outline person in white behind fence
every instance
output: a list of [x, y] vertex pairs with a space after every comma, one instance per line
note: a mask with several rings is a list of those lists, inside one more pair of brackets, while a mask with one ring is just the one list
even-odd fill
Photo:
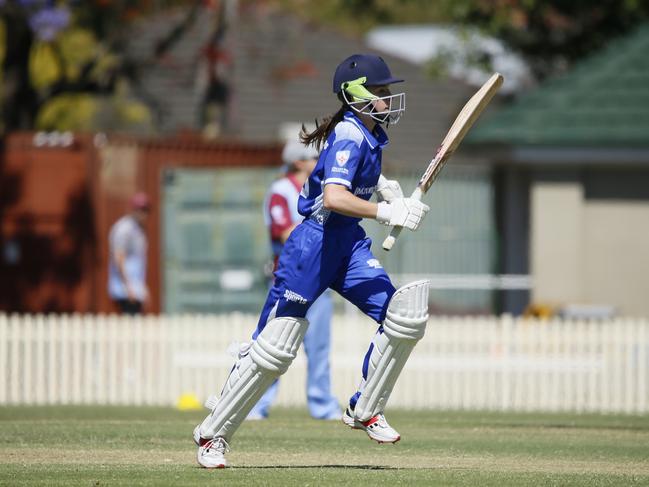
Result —
[[132, 314], [141, 313], [144, 305], [148, 299], [148, 288], [146, 284], [147, 240], [144, 228], [150, 208], [149, 197], [144, 193], [137, 193], [131, 198], [130, 205], [131, 211], [115, 222], [111, 228], [109, 235], [109, 271], [108, 290], [109, 294], [121, 313]]
[[[287, 142], [284, 147], [282, 157], [284, 164], [285, 176], [273, 182], [264, 202], [264, 215], [266, 224], [269, 230], [275, 270], [284, 245], [290, 234], [303, 218], [298, 211], [298, 201], [300, 190], [315, 166], [318, 153], [315, 148], [305, 146], [297, 140]], [[310, 324], [304, 338], [304, 348], [307, 358], [307, 405], [311, 416], [316, 419], [332, 420], [341, 418], [341, 411], [337, 399], [331, 394], [330, 365], [331, 318], [333, 313], [333, 305], [330, 291], [325, 291], [312, 305], [305, 316]], [[248, 416], [248, 419], [263, 419], [268, 417], [270, 407], [278, 392], [278, 380], [276, 380], [257, 403]]]
[[[401, 226], [416, 232], [430, 208], [421, 202], [403, 197], [398, 184], [381, 177], [382, 148], [389, 142], [383, 127], [397, 122], [405, 109], [405, 93], [392, 94], [388, 85], [404, 81], [393, 77], [386, 63], [379, 56], [358, 54], [341, 61], [333, 75], [333, 90], [342, 105], [333, 116], [323, 120], [312, 133], [303, 132], [301, 138], [305, 144], [322, 148], [317, 164], [301, 191], [297, 208], [306, 219], [291, 232], [280, 257], [274, 283], [269, 293], [251, 342], [242, 347], [219, 398], [210, 398], [206, 404], [212, 411], [194, 430], [194, 439], [198, 445], [197, 462], [205, 468], [221, 468], [227, 465], [225, 455], [234, 434], [263, 393], [292, 364], [309, 324], [306, 315], [311, 305], [328, 288], [335, 290], [379, 324], [362, 366], [360, 386], [350, 399], [342, 421], [351, 428], [365, 431], [370, 438], [381, 443], [394, 443], [400, 440], [400, 434], [386, 422], [384, 412], [389, 396], [414, 346], [424, 335], [428, 314], [428, 281], [417, 281], [395, 289], [385, 271], [370, 249], [371, 243], [359, 223], [364, 218], [372, 218], [383, 224]], [[380, 200], [378, 204], [368, 201], [376, 191]]]

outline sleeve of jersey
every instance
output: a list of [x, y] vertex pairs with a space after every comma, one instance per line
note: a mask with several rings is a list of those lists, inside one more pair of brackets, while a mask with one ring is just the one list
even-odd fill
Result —
[[126, 225], [121, 225], [117, 224], [119, 225], [115, 228], [115, 231], [110, 243], [111, 251], [114, 253], [120, 252], [123, 253], [127, 253], [128, 249], [129, 234], [129, 230]]
[[352, 182], [361, 160], [361, 151], [356, 142], [349, 140], [341, 140], [335, 142], [331, 149], [327, 154], [324, 164], [324, 184], [339, 184], [351, 189]]
[[283, 232], [292, 226], [291, 215], [287, 200], [282, 196], [276, 193], [275, 193], [270, 196], [268, 205], [269, 205], [268, 209], [270, 218], [270, 228], [271, 238], [274, 240], [279, 239]]

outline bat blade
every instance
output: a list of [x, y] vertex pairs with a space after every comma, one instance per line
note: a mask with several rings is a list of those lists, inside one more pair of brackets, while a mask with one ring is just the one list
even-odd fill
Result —
[[[459, 113], [420, 180], [418, 185], [410, 198], [419, 200], [428, 191], [446, 162], [455, 151], [467, 133], [484, 110], [503, 83], [503, 78], [501, 74], [495, 73], [490, 78], [468, 101]], [[390, 234], [384, 241], [382, 246], [387, 252], [391, 249], [401, 231], [401, 227], [392, 227]]]

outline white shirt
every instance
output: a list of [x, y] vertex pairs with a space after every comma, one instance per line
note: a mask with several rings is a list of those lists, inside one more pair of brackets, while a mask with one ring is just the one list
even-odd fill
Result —
[[129, 284], [137, 300], [144, 302], [147, 296], [146, 277], [147, 245], [147, 239], [145, 233], [135, 219], [130, 215], [125, 215], [116, 222], [112, 227], [109, 234], [109, 265], [108, 288], [109, 295], [114, 299], [124, 299], [128, 297], [125, 284], [118, 271], [114, 255], [118, 252], [125, 254], [124, 271]]

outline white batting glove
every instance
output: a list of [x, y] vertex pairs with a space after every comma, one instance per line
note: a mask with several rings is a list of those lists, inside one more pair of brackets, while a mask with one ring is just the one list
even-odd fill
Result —
[[391, 203], [383, 202], [379, 203], [376, 219], [379, 223], [392, 226], [401, 226], [413, 231], [417, 230], [430, 208], [425, 204], [417, 200], [410, 198], [396, 198]]
[[389, 203], [395, 199], [404, 197], [401, 187], [398, 181], [394, 180], [389, 180], [381, 174], [378, 181], [376, 189], [377, 196], [377, 200], [380, 202], [385, 201]]

